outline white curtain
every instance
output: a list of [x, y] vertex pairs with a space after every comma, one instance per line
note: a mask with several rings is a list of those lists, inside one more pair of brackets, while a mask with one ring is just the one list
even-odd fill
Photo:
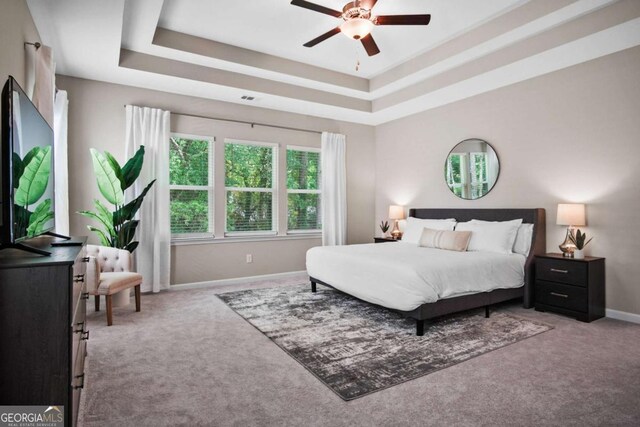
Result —
[[32, 100], [34, 104], [42, 115], [52, 128], [54, 124], [54, 99], [55, 77], [55, 65], [53, 61], [53, 53], [50, 47], [42, 45], [36, 52], [35, 73], [35, 82]]
[[323, 132], [321, 142], [322, 209], [322, 243], [326, 246], [342, 245], [346, 244], [347, 213], [346, 182], [346, 135]]
[[140, 193], [149, 182], [156, 178], [156, 182], [145, 198], [139, 213], [140, 222], [137, 233], [140, 244], [135, 252], [137, 270], [143, 277], [141, 290], [157, 292], [170, 287], [170, 239], [169, 194], [169, 158], [170, 112], [156, 109], [126, 105], [126, 158], [130, 159], [142, 144], [145, 148], [144, 164], [140, 175], [132, 191], [127, 189], [126, 200], [131, 200]]
[[55, 174], [54, 178], [55, 192], [55, 229], [57, 233], [64, 235], [69, 235], [69, 210], [68, 187], [68, 150], [67, 146], [68, 114], [68, 103], [67, 92], [61, 90], [56, 93], [54, 105], [54, 170]]

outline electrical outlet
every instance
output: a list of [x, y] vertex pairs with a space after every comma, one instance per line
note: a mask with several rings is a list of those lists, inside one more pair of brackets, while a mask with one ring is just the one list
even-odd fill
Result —
[[252, 254], [247, 254], [246, 257], [246, 263], [252, 263], [253, 261]]

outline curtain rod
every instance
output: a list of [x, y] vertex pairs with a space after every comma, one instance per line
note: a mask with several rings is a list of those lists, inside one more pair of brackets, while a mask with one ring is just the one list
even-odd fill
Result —
[[[233, 119], [224, 118], [207, 116], [176, 112], [171, 111], [171, 115], [172, 114], [189, 117], [211, 120], [222, 121], [249, 125], [253, 128], [255, 126], [268, 127], [286, 130], [304, 132], [316, 134], [322, 134], [322, 132], [314, 130], [299, 128], [276, 125], [263, 123], [246, 121]], [[125, 107], [128, 105], [124, 105]]]

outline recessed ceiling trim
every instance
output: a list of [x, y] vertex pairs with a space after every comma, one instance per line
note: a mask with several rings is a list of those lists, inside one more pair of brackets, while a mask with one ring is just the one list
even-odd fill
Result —
[[364, 112], [371, 112], [372, 102], [293, 85], [216, 69], [128, 50], [122, 48], [121, 52], [119, 66], [126, 68], [160, 74], [247, 90], [259, 93], [296, 99]]
[[[531, 37], [535, 36], [555, 27], [601, 8], [618, 0], [561, 0], [556, 3], [569, 2], [570, 5], [540, 17], [539, 14], [549, 10], [541, 8], [535, 9], [536, 15], [526, 14], [534, 20], [475, 45], [469, 49], [468, 44], [457, 41], [452, 42], [453, 47], [445, 46], [402, 65], [402, 70], [395, 80], [390, 81], [388, 74], [382, 82], [377, 77], [371, 80], [371, 93], [374, 98], [379, 98], [460, 66]], [[482, 41], [481, 36], [475, 32], [462, 37], [475, 36]], [[544, 2], [532, 2], [543, 6]], [[483, 28], [478, 28], [478, 32], [486, 30]]]
[[153, 38], [152, 44], [163, 47], [182, 51], [239, 64], [250, 67], [259, 68], [275, 72], [328, 84], [357, 91], [369, 92], [369, 80], [287, 59], [202, 38], [158, 27]]

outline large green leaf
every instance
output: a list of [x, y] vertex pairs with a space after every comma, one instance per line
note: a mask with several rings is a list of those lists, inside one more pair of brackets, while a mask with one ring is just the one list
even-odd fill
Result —
[[154, 178], [147, 186], [138, 197], [121, 208], [116, 210], [113, 215], [113, 222], [116, 227], [121, 225], [126, 221], [132, 220], [139, 209], [140, 208], [144, 198], [156, 180]]
[[115, 230], [113, 227], [109, 222], [105, 222], [101, 216], [93, 212], [89, 211], [80, 211], [78, 213], [84, 216], [95, 220], [101, 223], [105, 228], [108, 234], [113, 238], [116, 234]]
[[27, 232], [27, 227], [29, 223], [30, 218], [32, 214], [29, 210], [21, 206], [14, 204], [14, 234], [17, 236], [25, 236]]
[[96, 213], [99, 217], [107, 229], [107, 230], [112, 236], [116, 236], [115, 228], [113, 222], [113, 215], [104, 204], [102, 204], [98, 199], [94, 199], [94, 204], [96, 208]]
[[143, 165], [145, 150], [143, 144], [137, 151], [132, 158], [130, 158], [122, 168], [122, 173], [124, 185], [123, 190], [128, 188], [133, 184], [140, 174]]
[[12, 160], [13, 182], [13, 188], [18, 188], [19, 180], [22, 175], [24, 171], [24, 163], [20, 157], [17, 153], [13, 152], [12, 155]]
[[32, 237], [41, 234], [44, 229], [45, 224], [49, 221], [54, 218], [54, 212], [50, 210], [52, 203], [51, 199], [46, 199], [38, 205], [34, 211], [31, 215], [29, 219], [29, 225], [27, 229], [27, 236]]
[[19, 180], [19, 184], [15, 194], [15, 203], [25, 207], [37, 202], [43, 195], [48, 185], [51, 168], [51, 147], [44, 147], [39, 150], [30, 160], [28, 164], [25, 165], [23, 173]]
[[135, 232], [139, 222], [138, 220], [132, 220], [134, 221], [129, 221], [123, 224], [118, 233], [119, 248], [124, 248], [131, 243], [135, 236]]
[[98, 186], [102, 195], [112, 204], [118, 206], [124, 204], [124, 194], [119, 179], [108, 161], [103, 154], [92, 148], [90, 151], [92, 156], [94, 170], [97, 180]]
[[95, 232], [98, 236], [101, 242], [101, 245], [109, 247], [113, 247], [112, 243], [107, 237], [103, 230], [101, 230], [95, 227], [89, 225], [87, 227], [90, 231]]
[[41, 147], [37, 147], [37, 146], [33, 148], [27, 153], [22, 161], [23, 162], [23, 166], [25, 166], [30, 163], [30, 162], [33, 158], [41, 149]]
[[130, 252], [131, 253], [133, 253], [137, 247], [138, 247], [139, 243], [138, 241], [133, 241], [125, 246], [124, 249]]
[[104, 153], [105, 158], [112, 168], [116, 176], [120, 182], [120, 184], [123, 191], [125, 189], [124, 185], [124, 181], [120, 164], [118, 162], [112, 154], [106, 151]]

